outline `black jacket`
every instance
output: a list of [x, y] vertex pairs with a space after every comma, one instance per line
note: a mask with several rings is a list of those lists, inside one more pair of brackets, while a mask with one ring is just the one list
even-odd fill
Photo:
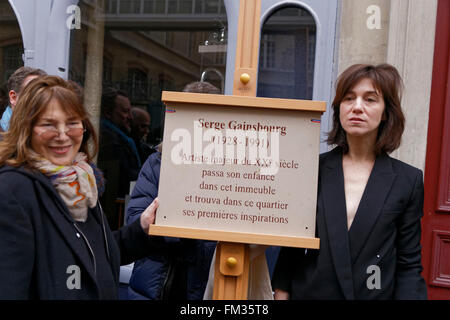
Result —
[[[273, 287], [290, 292], [291, 299], [427, 299], [425, 282], [421, 275], [421, 226], [420, 221], [423, 214], [423, 178], [420, 170], [383, 154], [377, 158], [350, 229], [347, 228], [347, 220], [341, 150], [337, 148], [320, 156], [316, 227], [316, 236], [320, 238], [320, 250], [312, 250], [283, 248], [280, 253], [273, 280]], [[377, 273], [379, 277], [379, 287], [376, 282]]]
[[[67, 208], [47, 177], [38, 172], [23, 168], [5, 167], [0, 168], [0, 299], [101, 299], [96, 276], [94, 257], [84, 236], [71, 217]], [[90, 212], [102, 227], [104, 233], [100, 237], [106, 244], [108, 260], [113, 271], [115, 284], [118, 291], [120, 264], [127, 264], [148, 254], [156, 244], [154, 239], [147, 236], [141, 228], [139, 221], [112, 233], [98, 204]], [[79, 269], [81, 288], [74, 288], [70, 285], [74, 274], [74, 266]]]

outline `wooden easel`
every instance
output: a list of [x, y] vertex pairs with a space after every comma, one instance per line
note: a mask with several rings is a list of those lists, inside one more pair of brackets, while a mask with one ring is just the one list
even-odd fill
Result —
[[[217, 105], [221, 106], [272, 109], [305, 111], [314, 113], [318, 116], [326, 110], [326, 103], [317, 101], [307, 101], [280, 99], [256, 98], [256, 85], [258, 66], [261, 0], [240, 0], [239, 24], [237, 41], [236, 58], [232, 96], [173, 92], [163, 92], [162, 99], [166, 105], [180, 110], [190, 105]], [[150, 235], [219, 241], [216, 249], [213, 300], [246, 300], [248, 296], [250, 260], [249, 244], [272, 245], [318, 249], [320, 242], [318, 238], [284, 235], [277, 235], [241, 232], [201, 229], [182, 226], [156, 224], [150, 226], [149, 231]], [[160, 188], [164, 181], [160, 180]]]
[[[238, 96], [251, 96], [256, 97], [256, 95], [260, 30], [260, 22], [261, 0], [241, 0], [239, 13], [237, 43], [236, 47], [235, 66], [233, 86], [233, 95]], [[250, 265], [249, 250], [249, 245], [236, 243], [223, 242], [219, 242], [216, 249], [216, 254], [214, 284], [213, 300], [246, 300], [248, 291], [249, 269]]]

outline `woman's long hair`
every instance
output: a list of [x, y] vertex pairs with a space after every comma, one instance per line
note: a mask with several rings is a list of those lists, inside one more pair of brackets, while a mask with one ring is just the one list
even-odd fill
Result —
[[[32, 167], [34, 162], [38, 159], [39, 155], [31, 148], [31, 139], [34, 127], [39, 118], [45, 111], [50, 102], [55, 99], [68, 114], [76, 116], [81, 119], [85, 129], [82, 142], [79, 151], [87, 154], [87, 161], [91, 162], [98, 150], [98, 141], [96, 133], [87, 113], [82, 104], [82, 97], [76, 93], [74, 86], [58, 76], [46, 76], [44, 77], [35, 79], [28, 84], [23, 90], [15, 107], [10, 122], [9, 131], [3, 134], [3, 139], [0, 143], [0, 166], [6, 165], [15, 166], [23, 166]], [[93, 148], [88, 148], [91, 140], [93, 144]]]

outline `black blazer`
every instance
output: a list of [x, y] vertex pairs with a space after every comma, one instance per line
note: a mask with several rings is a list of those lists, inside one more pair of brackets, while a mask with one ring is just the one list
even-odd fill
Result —
[[420, 220], [423, 214], [423, 178], [420, 170], [383, 154], [377, 157], [350, 230], [347, 227], [347, 220], [341, 148], [337, 148], [320, 156], [316, 225], [316, 236], [320, 238], [320, 250], [309, 250], [294, 248], [282, 248], [273, 277], [273, 287], [290, 292], [291, 299], [427, 299], [425, 282], [421, 276], [421, 227]]
[[[66, 206], [47, 177], [40, 173], [21, 168], [5, 167], [0, 168], [0, 299], [101, 299], [92, 253], [87, 248]], [[90, 213], [103, 228], [103, 234], [98, 237], [105, 241], [108, 259], [113, 272], [117, 291], [119, 284], [119, 264], [126, 264], [149, 254], [156, 243], [142, 231], [139, 220], [113, 233], [109, 227], [98, 204]], [[67, 282], [74, 273], [69, 267], [74, 265], [80, 267], [81, 289], [68, 288]]]

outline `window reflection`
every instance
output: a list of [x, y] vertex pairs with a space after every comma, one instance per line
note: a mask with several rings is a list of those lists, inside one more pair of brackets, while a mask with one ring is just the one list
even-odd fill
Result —
[[[154, 114], [156, 119], [162, 118], [153, 109], [163, 107], [160, 100], [161, 90], [181, 90], [188, 82], [199, 81], [205, 70], [212, 68], [218, 72], [207, 72], [204, 80], [210, 82], [223, 92], [225, 70], [227, 33], [226, 32], [226, 15], [223, 0], [106, 0], [104, 10], [105, 16], [102, 85], [112, 86], [128, 93], [132, 105], [140, 105]], [[93, 25], [92, 17], [87, 12], [92, 5], [89, 1], [80, 1], [83, 20], [82, 29], [72, 31], [71, 62], [69, 77], [84, 86], [86, 74], [86, 65], [89, 27]], [[162, 138], [162, 132], [153, 130], [162, 125], [151, 119], [152, 127], [148, 139], [149, 144], [157, 144]], [[166, 23], [162, 26], [153, 22], [164, 13]], [[168, 29], [163, 28], [171, 21], [173, 22], [172, 27]], [[139, 68], [129, 67], [139, 64]]]
[[7, 81], [10, 76], [15, 70], [24, 65], [22, 55], [24, 52], [21, 33], [16, 16], [7, 0], [0, 0], [0, 119], [5, 109], [9, 103], [9, 99], [7, 93], [8, 92], [6, 84]]
[[315, 22], [311, 14], [307, 10], [297, 7], [285, 7], [274, 12], [266, 21], [263, 26], [261, 34], [259, 65], [258, 88], [257, 95], [263, 97], [289, 98], [292, 99], [312, 99], [313, 89], [315, 52], [316, 42], [316, 29]]
[[[226, 12], [223, 0], [105, 0], [105, 12], [112, 14], [225, 14]], [[86, 0], [83, 2], [91, 2]]]
[[13, 45], [5, 46], [3, 48], [3, 64], [5, 76], [4, 74], [4, 80], [6, 81], [13, 72], [21, 66], [23, 66], [23, 60], [22, 58], [23, 48], [22, 44], [11, 44]]
[[104, 8], [97, 8], [89, 1], [84, 0], [79, 3], [82, 14], [82, 28], [72, 30], [69, 78], [77, 82], [85, 88], [85, 105], [99, 124], [100, 146], [98, 165], [104, 172], [106, 180], [105, 194], [101, 199], [105, 212], [109, 213], [109, 222], [114, 230], [118, 227], [117, 221], [123, 221], [123, 198], [127, 193], [129, 182], [136, 180], [139, 170], [146, 158], [137, 152], [126, 136], [134, 139], [130, 123], [136, 107], [150, 115], [149, 128], [134, 144], [139, 148], [142, 142], [150, 148], [155, 148], [162, 141], [164, 124], [165, 108], [161, 100], [161, 94], [163, 90], [182, 91], [187, 84], [201, 80], [210, 82], [223, 93], [227, 45], [227, 25], [225, 9], [221, 0], [106, 0]]

